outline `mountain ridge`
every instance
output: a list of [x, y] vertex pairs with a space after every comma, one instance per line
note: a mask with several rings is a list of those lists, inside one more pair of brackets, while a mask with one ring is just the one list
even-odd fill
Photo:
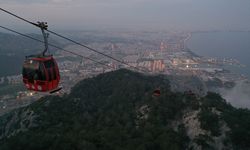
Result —
[[[1, 117], [0, 128], [0, 149], [55, 149], [248, 149], [250, 141], [249, 125], [250, 121], [250, 111], [246, 109], [237, 109], [233, 107], [224, 100], [218, 94], [209, 92], [206, 96], [202, 97], [185, 93], [175, 92], [171, 91], [168, 79], [164, 79], [164, 76], [147, 76], [124, 69], [120, 70], [99, 75], [96, 77], [83, 80], [73, 87], [71, 93], [62, 97], [54, 96], [47, 96], [28, 106], [14, 111]], [[155, 97], [152, 95], [155, 88], [161, 88], [161, 96]]]

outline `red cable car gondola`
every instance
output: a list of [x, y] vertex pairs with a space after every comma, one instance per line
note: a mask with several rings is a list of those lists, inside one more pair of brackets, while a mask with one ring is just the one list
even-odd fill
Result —
[[153, 96], [158, 97], [162, 94], [161, 93], [160, 88], [158, 88], [154, 90], [153, 95]]
[[48, 51], [48, 42], [47, 37], [48, 39], [48, 34], [45, 33], [44, 30], [47, 30], [47, 24], [42, 22], [38, 22], [38, 24], [42, 31], [44, 37], [45, 49], [42, 54], [27, 56], [24, 62], [22, 76], [23, 74], [23, 81], [25, 85], [28, 90], [43, 92], [51, 92], [60, 90], [61, 89], [57, 89], [59, 84], [60, 78], [58, 66], [55, 60], [52, 55], [48, 55], [44, 54]]

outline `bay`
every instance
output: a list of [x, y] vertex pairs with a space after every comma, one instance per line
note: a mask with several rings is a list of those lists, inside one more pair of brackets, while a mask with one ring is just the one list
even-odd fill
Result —
[[198, 55], [207, 57], [222, 58], [220, 59], [227, 58], [231, 58], [236, 59], [242, 64], [247, 66], [245, 67], [230, 67], [230, 71], [236, 72], [240, 74], [244, 74], [246, 76], [250, 79], [250, 32], [203, 32], [199, 33], [193, 33], [191, 38], [188, 42], [187, 45], [189, 49]]

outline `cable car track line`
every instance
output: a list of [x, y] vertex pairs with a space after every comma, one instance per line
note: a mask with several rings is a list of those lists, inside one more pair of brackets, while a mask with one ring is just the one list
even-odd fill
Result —
[[[141, 72], [147, 73], [147, 71], [145, 71], [145, 70], [131, 65], [118, 59], [101, 52], [97, 50], [86, 45], [80, 43], [69, 38], [57, 33], [53, 31], [49, 30], [46, 28], [47, 29], [43, 29], [45, 30], [52, 34], [53, 34], [59, 37], [69, 41], [85, 48], [89, 50], [104, 56], [116, 61], [129, 67], [133, 68], [138, 71], [143, 71]], [[4, 12], [21, 20], [25, 22], [35, 26], [41, 28], [38, 24], [32, 22], [13, 13], [2, 8], [0, 8], [0, 10]]]
[[[39, 27], [39, 23], [37, 24], [32, 22], [17, 15], [2, 8], [0, 8], [0, 10], [23, 21], [30, 24], [35, 26], [39, 28], [41, 28], [52, 34], [69, 41], [85, 48], [89, 50], [102, 55], [118, 62], [136, 70], [139, 72], [142, 72], [147, 74], [148, 72], [147, 70], [133, 66], [116, 58], [113, 57], [99, 51], [86, 45], [80, 43], [62, 35], [55, 32], [47, 29], [48, 28], [44, 28], [40, 26]], [[93, 60], [95, 59], [88, 58], [79, 54], [66, 50], [63, 49], [51, 44], [47, 44], [60, 50], [62, 50], [70, 53], [81, 57], [84, 58], [91, 60], [95, 62], [109, 67], [110, 68], [115, 68], [103, 63]], [[37, 41], [40, 42], [44, 43], [43, 41], [36, 39], [32, 37], [18, 32], [7, 28], [5, 27], [0, 26], [2, 28], [10, 31], [15, 33], [26, 37]]]
[[[80, 57], [83, 58], [87, 59], [99, 64], [110, 68], [115, 69], [115, 68], [104, 63], [100, 62], [88, 57], [84, 56], [68, 50], [62, 48], [52, 44], [47, 44], [50, 46], [58, 49], [59, 50], [64, 51], [69, 53]], [[0, 25], [0, 28], [4, 29], [8, 31], [12, 32], [25, 37], [41, 43], [44, 43], [44, 41], [37, 39], [33, 37], [19, 32], [6, 27]]]
[[15, 14], [8, 11], [2, 8], [0, 8], [0, 10], [4, 12], [17, 18], [32, 25], [34, 25], [38, 27], [39, 27], [38, 24], [36, 24], [32, 22], [17, 15], [15, 15]]

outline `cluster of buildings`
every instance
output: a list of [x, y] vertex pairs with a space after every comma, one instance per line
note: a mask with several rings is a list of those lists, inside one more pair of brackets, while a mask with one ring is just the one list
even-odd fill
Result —
[[[83, 79], [93, 77], [99, 74], [115, 70], [121, 68], [128, 68], [132, 66], [140, 68], [152, 74], [166, 74], [184, 76], [182, 75], [198, 76], [206, 81], [214, 78], [218, 78], [224, 81], [232, 81], [236, 79], [240, 79], [242, 78], [224, 70], [221, 65], [230, 63], [237, 64], [239, 63], [235, 60], [226, 60], [218, 61], [217, 59], [209, 58], [203, 58], [193, 55], [186, 47], [186, 42], [191, 36], [190, 34], [184, 35], [182, 34], [181, 36], [167, 37], [166, 40], [157, 40], [153, 41], [149, 38], [147, 43], [143, 40], [134, 42], [104, 43], [93, 43], [89, 46], [98, 49], [102, 49], [104, 53], [120, 60], [129, 65], [128, 66], [115, 61], [93, 53], [82, 53], [82, 49], [75, 51], [100, 62], [101, 64], [82, 58], [70, 55], [64, 52], [58, 52], [55, 59], [59, 60], [58, 65], [60, 69], [61, 79], [61, 85], [63, 88], [59, 93], [69, 93], [72, 87], [78, 82]], [[44, 96], [40, 93], [36, 93], [25, 91], [21, 91], [16, 94], [15, 100], [22, 101], [22, 105], [25, 105], [42, 96]], [[6, 82], [9, 84], [22, 84], [22, 75], [15, 75], [17, 76], [0, 77], [0, 85]], [[10, 104], [3, 105], [5, 110], [7, 106], [12, 106], [19, 105], [21, 102], [15, 103], [13, 101], [13, 97], [11, 101], [10, 98], [4, 98], [9, 100]], [[67, 48], [74, 48], [77, 50], [77, 47], [71, 46]], [[67, 60], [70, 56], [71, 60]], [[1, 112], [1, 105], [0, 107], [0, 114]]]
[[16, 84], [20, 84], [22, 81], [22, 75], [14, 75], [12, 76], [1, 77], [0, 80], [0, 85], [3, 84], [9, 84], [13, 85]]

